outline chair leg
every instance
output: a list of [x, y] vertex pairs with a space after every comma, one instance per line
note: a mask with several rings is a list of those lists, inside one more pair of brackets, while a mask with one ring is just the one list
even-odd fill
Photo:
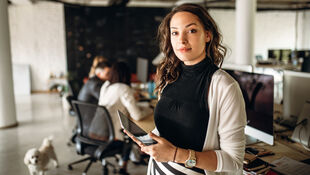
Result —
[[72, 165], [80, 163], [88, 160], [92, 160], [92, 158], [90, 157], [89, 157], [82, 159], [71, 163], [68, 165], [68, 169], [70, 170], [74, 169], [72, 167]]
[[86, 174], [88, 170], [92, 164], [92, 163], [96, 161], [95, 159], [91, 159], [87, 166], [83, 172], [83, 175], [87, 175]]
[[102, 175], [108, 175], [108, 167], [107, 167], [109, 164], [104, 158], [101, 163], [102, 163]]
[[102, 175], [108, 175], [108, 170], [107, 166], [103, 166]]

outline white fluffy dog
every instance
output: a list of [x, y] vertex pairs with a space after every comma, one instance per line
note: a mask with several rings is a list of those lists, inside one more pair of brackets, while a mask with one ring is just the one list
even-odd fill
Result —
[[52, 144], [52, 137], [49, 137], [44, 139], [42, 144], [40, 148], [39, 149], [33, 148], [27, 151], [24, 158], [24, 162], [28, 167], [30, 174], [31, 175], [44, 175], [45, 171], [47, 171], [47, 166], [50, 160], [53, 160], [55, 168], [56, 167], [58, 167], [58, 161], [55, 153], [54, 148]]

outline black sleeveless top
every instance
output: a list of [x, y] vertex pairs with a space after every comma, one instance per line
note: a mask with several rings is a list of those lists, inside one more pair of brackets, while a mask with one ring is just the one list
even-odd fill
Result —
[[176, 146], [187, 149], [192, 149], [198, 151], [202, 151], [206, 135], [209, 118], [209, 113], [207, 101], [207, 94], [209, 85], [213, 74], [219, 67], [215, 66], [208, 57], [197, 64], [188, 66], [181, 62], [181, 73], [178, 79], [174, 82], [166, 86], [162, 92], [161, 97], [156, 106], [154, 113], [155, 124], [160, 134], [160, 136], [166, 139]]

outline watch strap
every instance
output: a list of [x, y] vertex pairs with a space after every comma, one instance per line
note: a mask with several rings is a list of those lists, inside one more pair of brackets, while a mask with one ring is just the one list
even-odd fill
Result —
[[190, 168], [192, 168], [196, 166], [196, 158], [195, 151], [190, 149], [188, 149], [189, 153], [188, 159], [185, 161], [185, 167]]
[[189, 150], [189, 158], [187, 159], [196, 160], [196, 158], [195, 151], [190, 149]]

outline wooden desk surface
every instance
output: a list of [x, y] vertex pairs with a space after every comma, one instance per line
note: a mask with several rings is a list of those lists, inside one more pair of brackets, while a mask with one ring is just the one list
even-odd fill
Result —
[[282, 140], [276, 140], [274, 145], [273, 146], [266, 144], [262, 142], [251, 145], [248, 146], [261, 150], [263, 149], [272, 151], [275, 154], [270, 156], [261, 157], [261, 159], [269, 163], [282, 157], [285, 156], [295, 160], [300, 161], [310, 158], [310, 151], [308, 151], [302, 147], [299, 143], [294, 143]]
[[145, 131], [147, 132], [147, 133], [151, 131], [155, 128], [154, 117], [153, 113], [151, 114], [145, 118], [139, 121], [135, 121], [135, 123], [139, 126]]
[[[275, 140], [275, 144], [276, 145], [272, 146], [262, 143], [255, 144], [255, 146], [263, 147], [264, 148], [272, 151], [276, 154], [273, 156], [269, 156], [261, 158], [265, 161], [269, 162], [269, 163], [284, 156], [291, 158], [298, 161], [304, 160], [310, 158], [310, 151], [306, 150], [300, 143], [294, 143], [287, 140], [281, 139], [281, 135], [284, 136], [290, 137], [291, 136], [293, 131], [292, 130], [288, 130], [288, 131], [280, 133], [274, 133]], [[283, 105], [279, 104], [275, 104], [274, 107], [274, 119], [275, 119], [282, 116], [283, 109]], [[274, 123], [273, 126], [274, 126], [274, 130], [283, 130], [288, 129], [278, 124]]]

